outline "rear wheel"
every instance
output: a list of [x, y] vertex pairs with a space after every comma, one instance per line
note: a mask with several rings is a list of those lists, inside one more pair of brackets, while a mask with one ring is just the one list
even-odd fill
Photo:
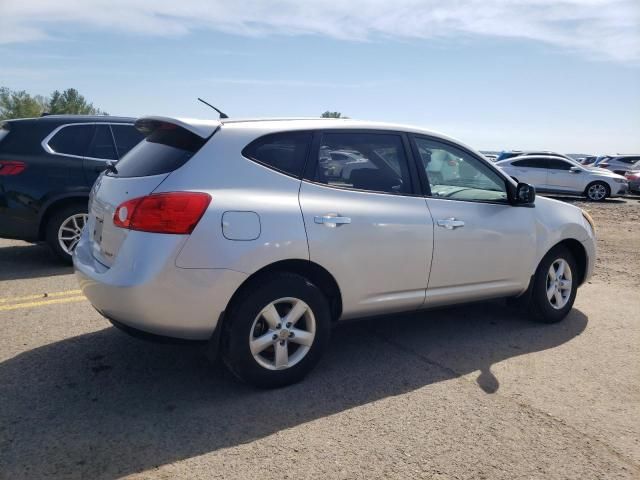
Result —
[[588, 199], [592, 201], [602, 201], [606, 199], [610, 194], [610, 190], [608, 185], [603, 182], [598, 181], [592, 183], [588, 185], [585, 191], [585, 194]]
[[533, 319], [545, 323], [555, 323], [563, 320], [572, 308], [574, 303], [578, 284], [576, 261], [571, 253], [566, 247], [560, 245], [553, 248], [541, 261], [535, 274], [530, 303], [529, 312]]
[[63, 207], [52, 214], [47, 223], [46, 228], [46, 241], [54, 253], [67, 264], [72, 264], [72, 254], [80, 238], [80, 235], [88, 218], [87, 211], [87, 205], [78, 203]]
[[331, 319], [329, 305], [325, 296], [316, 286], [300, 275], [287, 273], [275, 273], [257, 279], [234, 301], [225, 320], [222, 343], [222, 354], [225, 362], [232, 372], [243, 381], [264, 388], [273, 388], [288, 385], [299, 381], [316, 365], [325, 349], [329, 339]]

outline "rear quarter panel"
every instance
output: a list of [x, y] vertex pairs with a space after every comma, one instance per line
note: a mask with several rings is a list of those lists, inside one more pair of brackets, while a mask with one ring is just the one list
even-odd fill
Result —
[[[277, 172], [243, 157], [240, 152], [251, 141], [266, 132], [249, 128], [227, 128], [223, 126], [201, 150], [185, 165], [172, 173], [155, 192], [181, 191], [186, 190], [206, 192], [212, 196], [212, 201], [200, 222], [185, 244], [176, 261], [176, 266], [184, 268], [222, 268], [250, 274], [269, 264], [286, 259], [309, 259], [307, 239], [298, 198], [300, 180]], [[259, 224], [257, 237], [252, 235], [242, 240], [226, 238], [223, 232], [223, 216], [225, 212], [252, 212], [256, 214]], [[256, 218], [251, 215], [233, 215], [226, 218]], [[238, 225], [238, 230], [243, 230], [245, 225]]]

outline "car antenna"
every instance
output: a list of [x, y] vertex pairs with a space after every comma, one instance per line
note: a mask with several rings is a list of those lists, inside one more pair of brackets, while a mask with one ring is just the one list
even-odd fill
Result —
[[225, 119], [230, 118], [226, 114], [214, 106], [199, 97], [197, 97], [197, 100], [201, 102], [218, 112], [220, 120], [221, 119]]

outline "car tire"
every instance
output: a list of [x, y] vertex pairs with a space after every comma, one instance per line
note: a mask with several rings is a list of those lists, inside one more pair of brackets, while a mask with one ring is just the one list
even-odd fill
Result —
[[564, 319], [572, 308], [575, 300], [578, 283], [578, 271], [575, 259], [569, 249], [562, 245], [558, 245], [548, 252], [540, 263], [534, 276], [528, 310], [531, 318], [536, 321], [544, 323], [557, 323]]
[[[240, 293], [229, 308], [223, 324], [221, 351], [223, 360], [230, 370], [242, 381], [261, 388], [276, 388], [296, 383], [306, 376], [319, 361], [329, 341], [331, 325], [331, 314], [328, 300], [321, 290], [303, 276], [291, 273], [274, 273], [258, 277]], [[289, 326], [287, 319], [289, 312], [295, 312], [293, 324]]]
[[86, 204], [78, 202], [63, 207], [53, 212], [46, 223], [45, 238], [47, 243], [55, 255], [65, 263], [71, 265], [72, 263], [72, 253], [77, 243], [81, 231], [86, 221], [88, 208]]
[[595, 201], [603, 201], [610, 196], [610, 188], [608, 184], [604, 182], [600, 181], [590, 183], [585, 190], [585, 195], [588, 200]]

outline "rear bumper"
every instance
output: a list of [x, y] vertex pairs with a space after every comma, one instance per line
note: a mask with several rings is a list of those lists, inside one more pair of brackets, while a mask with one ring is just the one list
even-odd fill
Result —
[[218, 320], [233, 294], [246, 278], [246, 274], [224, 269], [183, 269], [175, 266], [175, 259], [184, 241], [183, 236], [150, 234], [139, 232], [130, 232], [111, 268], [107, 268], [94, 259], [88, 234], [84, 234], [74, 253], [74, 267], [83, 293], [100, 313], [119, 326], [153, 335], [188, 340], [207, 340], [215, 330]]

